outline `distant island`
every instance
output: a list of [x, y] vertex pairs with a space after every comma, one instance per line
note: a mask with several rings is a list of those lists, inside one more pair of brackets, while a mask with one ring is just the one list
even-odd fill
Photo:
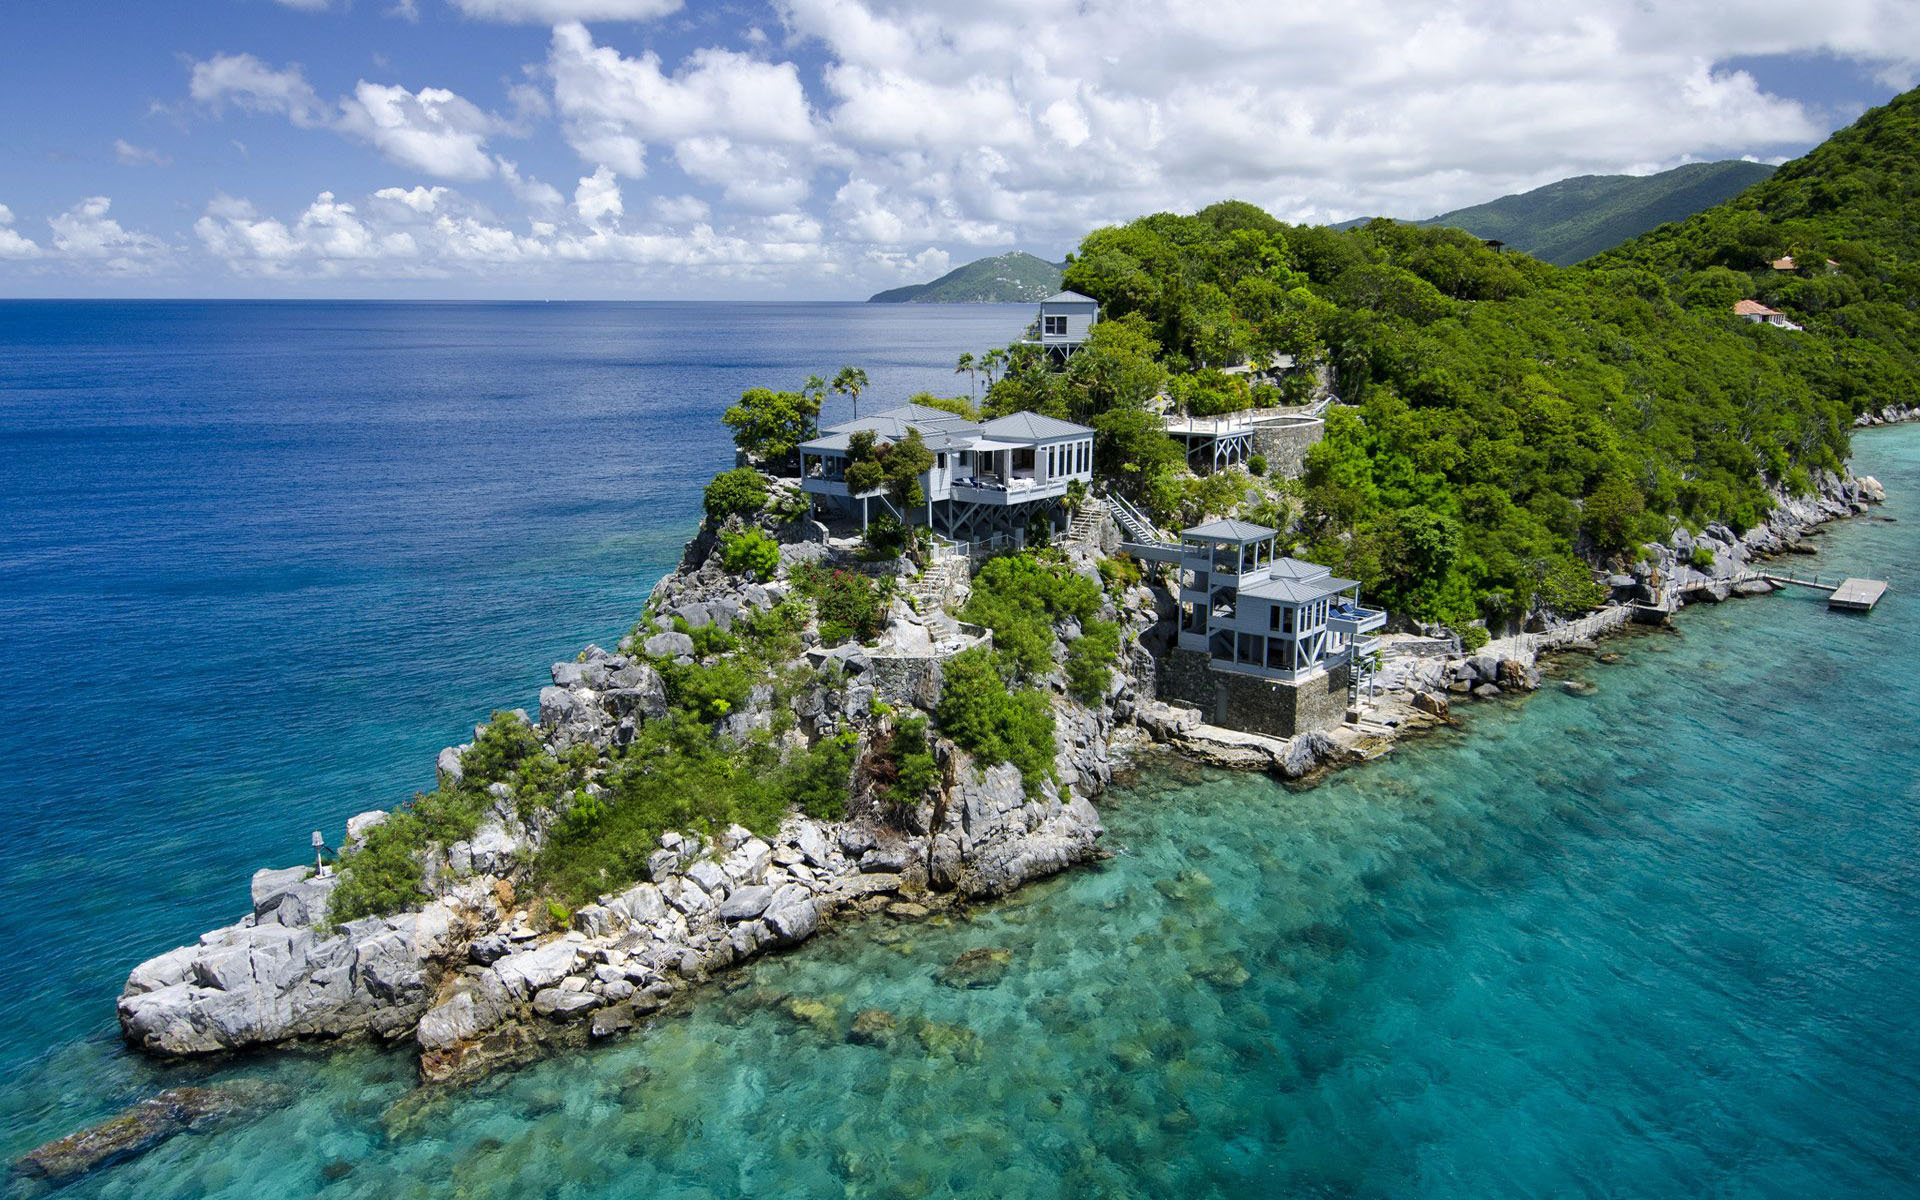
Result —
[[[1664, 224], [1685, 219], [1728, 200], [1772, 175], [1774, 168], [1765, 163], [1731, 160], [1689, 164], [1648, 176], [1612, 175], [1580, 176], [1410, 223], [1423, 226], [1459, 228], [1483, 239], [1496, 240], [1555, 265], [1573, 265]], [[1366, 222], [1359, 219], [1339, 226], [1346, 229]]]
[[884, 290], [870, 297], [868, 303], [1014, 303], [1035, 302], [1061, 290], [1062, 267], [1031, 254], [1015, 251], [970, 262], [930, 282]]

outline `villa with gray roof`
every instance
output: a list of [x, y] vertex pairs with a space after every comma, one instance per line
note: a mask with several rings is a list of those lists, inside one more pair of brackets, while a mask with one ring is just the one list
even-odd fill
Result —
[[1338, 723], [1368, 673], [1387, 614], [1359, 606], [1357, 581], [1337, 577], [1326, 567], [1276, 553], [1275, 529], [1237, 520], [1217, 520], [1186, 529], [1178, 546], [1129, 547], [1177, 568], [1178, 630], [1162, 684], [1167, 695], [1198, 705], [1215, 724], [1279, 737]]
[[[1093, 478], [1093, 429], [1026, 411], [979, 423], [931, 406], [906, 404], [834, 425], [800, 446], [803, 489], [829, 514], [859, 520], [862, 527], [883, 510], [910, 524], [924, 525], [958, 542], [980, 542], [1002, 538], [1024, 546], [1028, 528], [1038, 519], [1050, 529], [1064, 528], [1064, 499], [1072, 482], [1090, 485]], [[846, 480], [853, 434], [870, 431], [879, 443], [894, 443], [916, 429], [935, 462], [920, 478], [925, 508], [911, 513], [894, 512], [888, 498], [879, 490], [856, 494]]]
[[1036, 324], [1030, 328], [1026, 343], [1040, 346], [1052, 359], [1061, 363], [1086, 341], [1099, 315], [1099, 303], [1092, 298], [1073, 291], [1063, 291], [1041, 301]]

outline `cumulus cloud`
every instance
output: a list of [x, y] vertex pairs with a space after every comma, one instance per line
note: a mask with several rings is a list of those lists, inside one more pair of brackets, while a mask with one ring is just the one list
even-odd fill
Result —
[[333, 114], [307, 81], [298, 64], [275, 70], [251, 54], [217, 54], [209, 60], [192, 63], [188, 90], [193, 99], [218, 111], [229, 103], [247, 112], [285, 115], [295, 126], [312, 127], [328, 123]]
[[580, 21], [646, 21], [678, 11], [682, 0], [451, 0], [454, 7], [469, 17], [500, 22], [551, 24]]
[[373, 84], [362, 80], [341, 105], [340, 129], [371, 144], [390, 160], [441, 178], [468, 180], [484, 178], [494, 173], [495, 165], [486, 148], [487, 138], [499, 129], [499, 121], [448, 89], [427, 87], [412, 93], [402, 86]]
[[596, 226], [623, 215], [624, 209], [620, 187], [612, 170], [602, 164], [591, 176], [581, 178], [575, 192], [575, 209], [581, 220], [589, 225]]
[[554, 98], [570, 144], [585, 161], [604, 163], [631, 179], [643, 176], [648, 143], [719, 135], [745, 145], [803, 146], [816, 138], [812, 114], [797, 67], [792, 63], [771, 63], [720, 47], [693, 51], [671, 75], [666, 72], [659, 56], [651, 52], [630, 59], [611, 47], [597, 46], [582, 24], [559, 25], [553, 32], [547, 67], [553, 82]]
[[797, 272], [815, 276], [843, 271], [835, 251], [819, 244], [819, 224], [803, 214], [777, 214], [738, 228], [718, 229], [702, 220], [685, 229], [660, 225], [623, 227], [618, 182], [609, 170], [581, 179], [575, 218], [565, 222], [534, 221], [522, 233], [450, 189], [381, 189], [365, 212], [326, 191], [291, 221], [264, 214], [247, 200], [217, 195], [193, 226], [204, 249], [236, 274], [291, 280], [310, 278], [361, 278], [365, 279], [483, 277], [508, 269], [520, 277], [572, 279], [585, 270], [615, 279], [636, 277], [709, 287], [717, 280], [751, 283], [789, 279]]
[[11, 228], [15, 219], [11, 209], [6, 205], [0, 203], [0, 259], [21, 259], [39, 256], [41, 248], [32, 241]]
[[168, 254], [168, 247], [162, 240], [142, 232], [127, 230], [108, 215], [112, 201], [103, 195], [85, 198], [65, 212], [49, 220], [54, 251], [71, 258], [96, 262], [113, 271], [129, 273], [145, 270]]
[[375, 198], [401, 204], [418, 213], [432, 213], [438, 206], [440, 201], [450, 190], [445, 187], [434, 187], [416, 186], [409, 189], [394, 187], [383, 188], [374, 193]]

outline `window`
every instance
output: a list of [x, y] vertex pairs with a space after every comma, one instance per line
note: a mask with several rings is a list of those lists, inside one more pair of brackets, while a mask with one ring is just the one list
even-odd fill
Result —
[[948, 458], [946, 452], [942, 452], [937, 455], [937, 469], [943, 472], [947, 470], [948, 464]]
[[1043, 334], [1047, 336], [1065, 336], [1067, 332], [1067, 317], [1063, 315], [1049, 315], [1043, 317]]
[[1269, 624], [1270, 630], [1277, 631], [1280, 629], [1280, 621], [1281, 607], [1277, 605], [1269, 608]]

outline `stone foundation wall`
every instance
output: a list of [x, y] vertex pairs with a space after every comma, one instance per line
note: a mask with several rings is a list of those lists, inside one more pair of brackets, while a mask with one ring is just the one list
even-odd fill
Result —
[[1175, 649], [1169, 654], [1160, 673], [1160, 698], [1179, 701], [1198, 708], [1206, 722], [1232, 729], [1278, 737], [1292, 737], [1300, 733], [1337, 726], [1344, 720], [1347, 704], [1349, 665], [1340, 663], [1323, 674], [1296, 685], [1273, 682], [1249, 676], [1213, 671], [1204, 652]]
[[1272, 423], [1255, 426], [1254, 449], [1267, 459], [1269, 476], [1279, 478], [1296, 478], [1303, 472], [1306, 452], [1321, 440], [1325, 427], [1323, 422], [1299, 425]]

